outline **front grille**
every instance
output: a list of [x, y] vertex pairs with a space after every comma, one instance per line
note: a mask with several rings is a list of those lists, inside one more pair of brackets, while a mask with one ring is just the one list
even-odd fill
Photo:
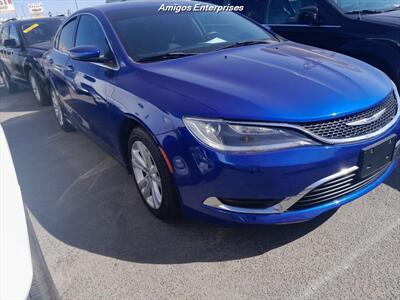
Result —
[[353, 171], [353, 172], [331, 180], [317, 187], [309, 192], [302, 198], [292, 206], [289, 210], [298, 210], [310, 208], [314, 206], [323, 204], [329, 202], [334, 201], [351, 193], [355, 192], [361, 189], [374, 181], [383, 174], [386, 169], [386, 167], [376, 172], [367, 177], [362, 179], [358, 177], [358, 170]]
[[[394, 92], [391, 92], [382, 103], [366, 111], [348, 116], [327, 121], [298, 124], [303, 128], [319, 137], [332, 140], [339, 139], [345, 139], [358, 137], [375, 132], [381, 129], [391, 122], [396, 117], [398, 109], [398, 104]], [[345, 125], [348, 123], [371, 117], [384, 109], [386, 109], [385, 113], [377, 120], [369, 124], [364, 125], [352, 126]]]

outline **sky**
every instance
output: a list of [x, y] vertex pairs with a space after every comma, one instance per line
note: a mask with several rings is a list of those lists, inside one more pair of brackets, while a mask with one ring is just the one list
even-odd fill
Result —
[[[76, 9], [75, 0], [13, 0], [14, 8], [15, 6], [17, 17], [29, 17], [28, 3], [36, 3], [41, 2], [43, 5], [45, 11], [45, 15], [48, 15], [48, 12], [52, 12], [53, 15], [62, 14], [66, 13], [68, 9], [73, 13]], [[105, 3], [105, 0], [76, 0], [79, 9], [80, 8], [97, 5]], [[15, 17], [15, 13], [10, 14], [0, 14], [0, 19], [5, 19]]]

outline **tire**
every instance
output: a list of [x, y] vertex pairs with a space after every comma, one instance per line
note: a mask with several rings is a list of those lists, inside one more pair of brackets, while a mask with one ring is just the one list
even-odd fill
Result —
[[18, 85], [16, 83], [12, 82], [10, 78], [4, 70], [4, 69], [0, 71], [1, 72], [1, 76], [3, 80], [5, 87], [7, 90], [7, 92], [11, 94], [17, 92], [18, 90]]
[[49, 104], [49, 97], [45, 90], [42, 83], [42, 86], [37, 76], [34, 72], [35, 71], [30, 70], [28, 76], [29, 82], [30, 84], [35, 97], [40, 106], [45, 106]]
[[[134, 178], [135, 183], [143, 201], [149, 210], [157, 217], [163, 220], [173, 221], [179, 219], [178, 199], [173, 179], [169, 170], [157, 145], [149, 134], [141, 128], [134, 128], [131, 133], [129, 139], [128, 148], [130, 169]], [[161, 201], [160, 201], [159, 194], [161, 195]], [[140, 162], [140, 156], [143, 160]], [[141, 167], [137, 168], [139, 164]]]
[[65, 117], [63, 109], [58, 96], [57, 95], [54, 89], [52, 88], [50, 93], [51, 93], [50, 97], [52, 101], [52, 104], [56, 120], [58, 124], [63, 131], [68, 132], [75, 131], [75, 129], [69, 122]]

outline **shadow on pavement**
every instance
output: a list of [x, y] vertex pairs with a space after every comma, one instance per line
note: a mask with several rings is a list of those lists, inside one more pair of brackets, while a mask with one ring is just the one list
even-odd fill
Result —
[[40, 106], [33, 98], [32, 92], [26, 89], [21, 87], [20, 90], [14, 93], [10, 94], [3, 88], [2, 88], [0, 83], [0, 113], [7, 113], [5, 112], [15, 113], [29, 111], [36, 111], [40, 110]]
[[[321, 217], [309, 222], [292, 225], [242, 228], [228, 228], [196, 223], [167, 224], [153, 217], [141, 201], [131, 178], [123, 167], [80, 133], [64, 133], [59, 130], [51, 111], [44, 109], [36, 112], [13, 118], [2, 123], [9, 142], [24, 200], [28, 208], [41, 225], [56, 238], [69, 245], [95, 253], [123, 260], [142, 263], [169, 264], [233, 260], [259, 255], [291, 242], [309, 233], [329, 218], [333, 213]], [[394, 178], [389, 184], [399, 187]]]

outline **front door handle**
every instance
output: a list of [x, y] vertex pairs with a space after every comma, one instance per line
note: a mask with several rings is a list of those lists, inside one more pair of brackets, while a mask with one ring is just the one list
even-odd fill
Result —
[[69, 72], [75, 72], [75, 70], [73, 66], [72, 65], [68, 65], [70, 66], [67, 66], [66, 70]]
[[54, 64], [54, 60], [50, 58], [48, 61], [48, 62], [50, 65]]

